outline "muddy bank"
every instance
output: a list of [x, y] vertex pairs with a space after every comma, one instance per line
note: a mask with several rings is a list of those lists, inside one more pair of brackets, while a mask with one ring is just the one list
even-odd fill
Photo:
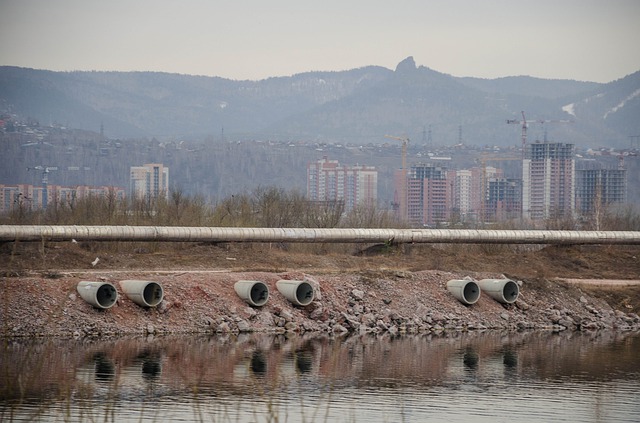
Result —
[[[557, 331], [640, 330], [640, 317], [628, 309], [615, 309], [606, 301], [578, 285], [540, 278], [520, 279], [520, 294], [515, 304], [500, 304], [484, 292], [475, 304], [467, 306], [457, 300], [446, 289], [447, 280], [469, 277], [476, 279], [502, 277], [495, 273], [388, 270], [378, 270], [350, 272], [316, 272], [156, 271], [116, 271], [32, 272], [15, 277], [5, 276], [0, 280], [1, 288], [0, 313], [2, 317], [1, 336], [8, 337], [57, 336], [94, 338], [130, 334], [283, 332], [368, 333], [422, 333], [448, 331], [472, 331], [488, 329], [513, 330], [541, 329]], [[160, 283], [164, 291], [164, 300], [155, 308], [142, 308], [123, 295], [118, 282], [127, 279], [143, 279]], [[120, 295], [116, 305], [106, 310], [98, 310], [87, 303], [77, 294], [76, 285], [83, 280], [107, 281], [115, 285]], [[276, 281], [281, 279], [306, 280], [314, 286], [317, 298], [306, 307], [294, 306], [276, 290]], [[263, 307], [252, 307], [238, 297], [233, 287], [237, 280], [260, 280], [270, 288], [270, 298]]]

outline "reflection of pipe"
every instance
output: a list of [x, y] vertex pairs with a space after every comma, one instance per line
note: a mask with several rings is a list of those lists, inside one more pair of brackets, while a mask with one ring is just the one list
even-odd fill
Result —
[[258, 350], [255, 350], [252, 355], [250, 362], [250, 367], [253, 374], [257, 376], [265, 376], [267, 369], [267, 362], [262, 352]]
[[122, 280], [120, 283], [120, 287], [127, 297], [137, 304], [143, 307], [154, 307], [161, 303], [163, 299], [163, 290], [160, 284], [156, 282], [140, 280]]
[[269, 290], [266, 284], [259, 281], [239, 280], [234, 285], [234, 289], [239, 296], [248, 303], [253, 306], [263, 306], [267, 301], [269, 297]]
[[513, 303], [517, 300], [519, 293], [519, 288], [517, 283], [509, 279], [483, 279], [478, 282], [481, 289], [498, 302], [505, 304], [509, 304]]
[[141, 369], [142, 373], [142, 377], [146, 380], [153, 380], [157, 379], [160, 375], [162, 370], [162, 366], [160, 360], [157, 358], [148, 358], [142, 362], [142, 367]]
[[156, 352], [147, 350], [143, 350], [143, 352], [136, 357], [136, 361], [141, 362], [141, 370], [143, 379], [150, 381], [157, 379], [161, 375], [162, 371], [162, 365], [160, 353]]
[[504, 367], [509, 369], [513, 369], [517, 367], [518, 359], [517, 353], [511, 350], [505, 350], [503, 354], [503, 361]]
[[404, 229], [360, 228], [264, 228], [128, 226], [12, 225], [0, 225], [0, 241], [69, 241], [73, 239], [80, 241], [163, 241], [186, 242], [300, 242], [377, 243], [381, 242], [406, 243], [480, 243], [503, 244], [605, 244], [636, 245], [640, 244], [640, 231], [572, 231], [550, 230], [489, 230], [467, 229]]
[[115, 375], [115, 367], [113, 361], [108, 358], [104, 353], [100, 352], [95, 355], [93, 359], [95, 364], [95, 379], [99, 382], [103, 382], [112, 380]]
[[276, 284], [278, 291], [291, 302], [296, 305], [305, 306], [311, 303], [314, 299], [314, 291], [312, 286], [308, 282], [293, 280], [278, 280]]
[[115, 287], [111, 284], [106, 282], [82, 281], [77, 284], [77, 290], [81, 297], [87, 302], [97, 308], [103, 309], [107, 309], [113, 306], [116, 302], [118, 298], [118, 294]]
[[480, 289], [478, 285], [475, 281], [471, 280], [464, 279], [462, 280], [451, 280], [447, 282], [447, 288], [453, 295], [457, 299], [461, 302], [466, 305], [471, 305], [478, 301], [480, 294]]
[[313, 366], [313, 356], [312, 352], [308, 351], [299, 351], [301, 352], [296, 352], [295, 357], [296, 368], [299, 373], [303, 374], [308, 373], [312, 370]]
[[478, 353], [471, 347], [467, 347], [463, 355], [463, 363], [466, 369], [472, 370], [477, 370], [478, 367], [479, 357]]

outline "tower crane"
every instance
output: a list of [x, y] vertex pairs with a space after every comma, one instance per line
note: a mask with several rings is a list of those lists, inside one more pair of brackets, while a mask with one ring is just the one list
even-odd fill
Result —
[[507, 119], [506, 122], [508, 124], [517, 124], [521, 125], [522, 158], [524, 158], [526, 149], [527, 128], [530, 123], [538, 123], [542, 124], [547, 123], [573, 123], [573, 120], [527, 120], [525, 116], [525, 112], [521, 110], [522, 120], [514, 119]]
[[406, 170], [406, 165], [407, 165], [406, 161], [407, 153], [407, 146], [409, 142], [410, 141], [408, 137], [400, 137], [389, 135], [385, 135], [386, 138], [394, 139], [397, 140], [402, 141], [402, 170]]
[[402, 162], [401, 173], [402, 177], [401, 186], [401, 195], [400, 200], [395, 203], [399, 206], [400, 212], [400, 218], [406, 218], [406, 213], [407, 197], [406, 193], [407, 177], [407, 146], [410, 141], [408, 137], [401, 137], [389, 135], [385, 135], [386, 138], [394, 139], [402, 142]]

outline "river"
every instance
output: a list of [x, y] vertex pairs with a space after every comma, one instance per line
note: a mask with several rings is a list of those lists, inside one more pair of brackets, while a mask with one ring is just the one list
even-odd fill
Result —
[[0, 354], [0, 421], [55, 421], [68, 422], [101, 421], [127, 422], [189, 421], [224, 422], [530, 422], [640, 422], [640, 334], [613, 332], [505, 332], [487, 331], [433, 335], [332, 337], [318, 334], [307, 336], [262, 335], [123, 338], [110, 340], [24, 339], [3, 339]]

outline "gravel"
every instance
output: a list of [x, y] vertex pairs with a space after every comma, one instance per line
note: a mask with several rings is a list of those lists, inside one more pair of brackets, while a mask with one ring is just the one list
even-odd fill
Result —
[[[534, 279], [521, 281], [520, 296], [514, 304], [500, 304], [483, 293], [478, 302], [470, 306], [461, 304], [446, 289], [447, 280], [469, 277], [476, 279], [501, 277], [490, 273], [467, 274], [439, 271], [377, 271], [319, 273], [309, 274], [301, 272], [169, 272], [137, 271], [94, 274], [90, 271], [58, 274], [53, 279], [44, 274], [1, 278], [0, 327], [2, 337], [37, 337], [42, 336], [98, 338], [131, 334], [210, 333], [268, 332], [273, 333], [321, 331], [338, 335], [352, 333], [381, 333], [398, 334], [450, 331], [474, 331], [492, 329], [516, 331], [534, 329], [558, 331], [640, 330], [640, 318], [637, 314], [613, 309], [604, 299], [591, 296], [577, 285], [556, 281]], [[117, 282], [128, 279], [150, 280], [163, 285], [164, 299], [156, 308], [139, 307], [123, 294]], [[120, 297], [114, 306], [106, 310], [98, 310], [87, 303], [77, 294], [76, 287], [81, 280], [100, 280], [115, 284]], [[306, 280], [315, 288], [315, 301], [304, 307], [292, 305], [275, 287], [279, 279]], [[262, 307], [251, 307], [236, 295], [233, 286], [237, 280], [256, 280], [264, 282], [270, 289], [269, 301]]]

